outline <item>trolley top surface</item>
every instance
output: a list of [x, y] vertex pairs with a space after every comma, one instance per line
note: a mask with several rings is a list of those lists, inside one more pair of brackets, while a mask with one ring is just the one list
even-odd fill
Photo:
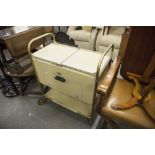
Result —
[[[60, 65], [61, 67], [65, 67], [82, 72], [83, 72], [90, 75], [95, 76], [97, 71], [97, 66], [102, 54], [104, 53], [102, 53], [96, 52], [84, 49], [74, 47], [60, 44], [56, 43], [57, 44], [51, 44], [43, 48], [32, 54], [33, 57], [39, 59], [44, 60], [42, 61], [47, 61], [54, 64]], [[103, 70], [104, 70], [111, 58], [111, 57], [108, 53], [104, 58], [101, 67], [101, 74]]]

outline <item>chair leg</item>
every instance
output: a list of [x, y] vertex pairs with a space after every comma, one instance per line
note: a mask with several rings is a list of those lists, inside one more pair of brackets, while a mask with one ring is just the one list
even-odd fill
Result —
[[104, 123], [103, 125], [103, 128], [107, 127], [108, 125], [113, 129], [120, 129], [119, 125], [114, 122], [111, 118], [112, 117], [110, 117], [106, 115], [103, 116], [104, 120], [105, 125]]
[[24, 86], [23, 87], [23, 91], [25, 91], [28, 87], [29, 84], [33, 78], [34, 77], [28, 77], [30, 78], [26, 79], [27, 80]]
[[[100, 115], [98, 113], [93, 123], [92, 128], [93, 129], [102, 129], [102, 124], [103, 126], [104, 121]], [[106, 127], [105, 126], [105, 128], [106, 128]]]
[[28, 94], [33, 95], [41, 95], [41, 92], [39, 91], [26, 91], [28, 87], [29, 84], [33, 78], [34, 77], [28, 77], [27, 79], [19, 78], [18, 79], [18, 83], [19, 81], [18, 86], [18, 91], [21, 96], [26, 95], [30, 95]]
[[23, 89], [24, 91], [24, 85], [23, 80], [19, 78], [18, 80], [19, 82], [19, 86], [18, 90], [20, 95], [23, 96], [24, 94]]
[[102, 124], [101, 129], [107, 129], [107, 123], [108, 125], [107, 121], [104, 120]]
[[103, 105], [103, 95], [102, 94], [98, 94], [100, 95], [99, 102], [97, 103], [96, 110], [99, 114], [101, 114], [101, 110]]

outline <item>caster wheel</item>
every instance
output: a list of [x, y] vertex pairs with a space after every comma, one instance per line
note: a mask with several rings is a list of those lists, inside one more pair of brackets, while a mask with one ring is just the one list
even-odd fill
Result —
[[44, 98], [42, 98], [38, 100], [38, 105], [42, 105], [46, 103], [46, 99]]

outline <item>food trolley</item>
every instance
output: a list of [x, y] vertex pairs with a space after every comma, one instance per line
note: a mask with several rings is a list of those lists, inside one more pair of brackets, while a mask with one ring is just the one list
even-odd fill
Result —
[[[31, 56], [36, 76], [40, 84], [42, 92], [42, 98], [37, 102], [40, 104], [44, 104], [46, 101], [48, 99], [76, 113], [78, 113], [90, 119], [92, 118], [96, 101], [97, 90], [97, 86], [100, 79], [103, 75], [110, 63], [112, 59], [113, 50], [114, 48], [113, 44], [110, 45], [104, 53], [96, 52], [88, 50], [70, 46], [57, 43], [55, 41], [54, 35], [51, 33], [47, 33], [31, 40], [28, 45], [28, 51]], [[47, 36], [51, 36], [53, 38], [53, 42], [45, 47], [33, 53], [31, 51], [31, 47], [34, 42]]]

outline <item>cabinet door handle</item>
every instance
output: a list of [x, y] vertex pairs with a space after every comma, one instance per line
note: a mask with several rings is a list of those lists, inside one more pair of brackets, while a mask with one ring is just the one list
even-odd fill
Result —
[[66, 81], [65, 78], [58, 76], [56, 76], [55, 79], [59, 81], [64, 82]]

